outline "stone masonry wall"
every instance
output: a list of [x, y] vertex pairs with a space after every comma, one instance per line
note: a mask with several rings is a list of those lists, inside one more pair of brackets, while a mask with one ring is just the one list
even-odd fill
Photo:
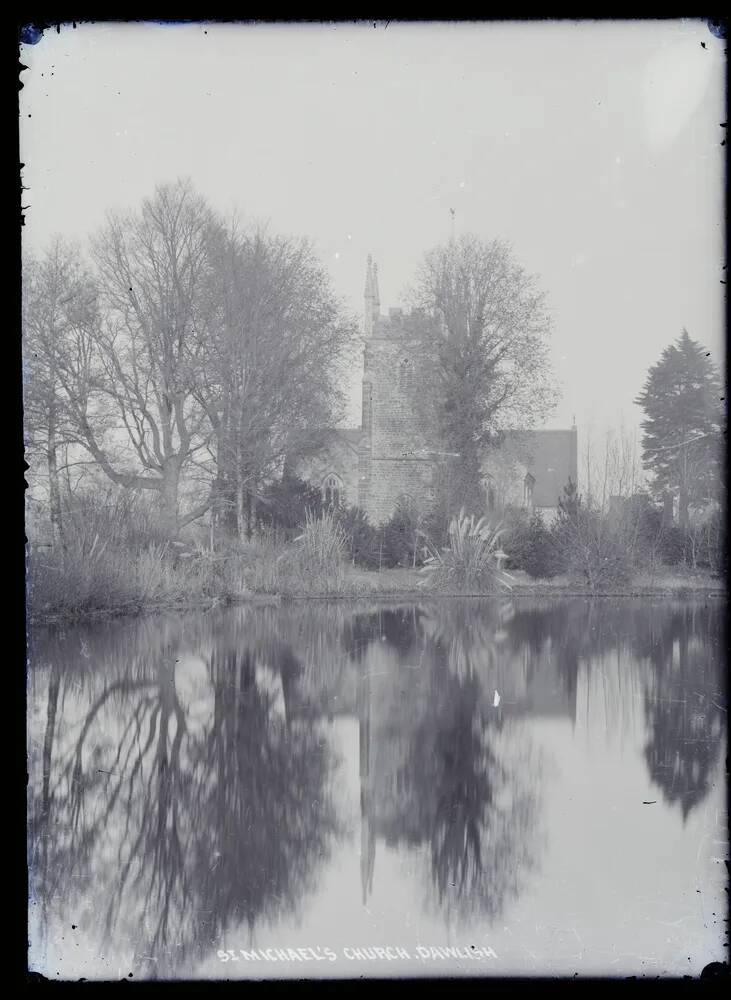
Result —
[[414, 386], [414, 360], [399, 334], [398, 325], [381, 319], [376, 329], [375, 336], [365, 344], [363, 385], [370, 387], [370, 413], [365, 406], [364, 415], [370, 427], [369, 489], [366, 510], [372, 523], [381, 523], [392, 515], [399, 497], [407, 493], [422, 510], [430, 504], [432, 496], [433, 464], [426, 456], [426, 444], [410, 401]]
[[432, 482], [433, 470], [430, 462], [422, 460], [394, 459], [371, 459], [370, 488], [366, 510], [371, 523], [378, 524], [388, 520], [394, 512], [399, 497], [406, 495], [412, 498], [419, 509], [423, 511], [430, 505], [432, 497]]

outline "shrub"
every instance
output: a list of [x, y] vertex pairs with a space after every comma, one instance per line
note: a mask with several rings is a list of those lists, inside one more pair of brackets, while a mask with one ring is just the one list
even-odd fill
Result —
[[32, 615], [46, 613], [74, 615], [103, 610], [136, 610], [150, 604], [170, 605], [211, 596], [227, 598], [236, 592], [232, 584], [234, 560], [231, 556], [167, 541], [153, 506], [147, 498], [128, 490], [96, 489], [79, 493], [71, 498], [64, 511], [64, 546], [39, 546], [31, 542], [28, 563], [28, 608]]
[[580, 575], [587, 586], [594, 590], [604, 590], [629, 583], [633, 573], [632, 561], [623, 540], [621, 531], [614, 520], [585, 504], [570, 480], [559, 502], [558, 517], [551, 531], [556, 556], [569, 573]]
[[68, 549], [77, 544], [90, 544], [92, 539], [97, 536], [110, 546], [121, 545], [137, 552], [152, 543], [164, 544], [167, 538], [159, 517], [159, 511], [151, 497], [131, 490], [109, 487], [105, 489], [94, 488], [79, 492], [67, 500], [63, 514], [64, 532]]
[[380, 565], [391, 568], [398, 566], [421, 566], [423, 562], [424, 537], [418, 512], [414, 506], [406, 502], [400, 502], [389, 520], [380, 530], [382, 543], [380, 557]]
[[628, 499], [622, 522], [628, 545], [637, 561], [644, 563], [656, 553], [663, 529], [662, 518], [662, 510], [653, 503], [648, 494], [638, 493]]
[[620, 538], [612, 531], [599, 531], [587, 548], [582, 564], [586, 579], [590, 587], [601, 590], [629, 584], [634, 574], [634, 569], [631, 559]]
[[716, 510], [700, 525], [699, 554], [698, 561], [699, 565], [707, 566], [712, 572], [725, 575], [727, 554], [727, 546], [725, 524], [725, 518], [720, 510]]
[[172, 603], [207, 595], [226, 596], [226, 591], [212, 575], [209, 566], [197, 559], [180, 560], [167, 544], [154, 542], [136, 551], [117, 544], [100, 542], [98, 534], [75, 532], [68, 536], [67, 551], [31, 548], [28, 571], [29, 610], [33, 613], [65, 613], [73, 615], [90, 611], [120, 609], [138, 609], [149, 603]]
[[463, 508], [459, 515], [450, 521], [448, 533], [449, 545], [442, 549], [433, 549], [424, 568], [429, 571], [432, 586], [438, 589], [446, 589], [462, 592], [476, 591], [482, 593], [490, 593], [509, 586], [509, 578], [501, 567], [506, 555], [500, 550], [499, 543], [503, 530], [498, 526], [490, 525], [484, 517], [476, 521], [473, 515], [467, 517]]
[[421, 522], [422, 540], [427, 538], [429, 546], [440, 549], [447, 545], [449, 540], [449, 530], [450, 518], [441, 504], [435, 504], [425, 514]]
[[700, 567], [710, 569], [712, 573], [720, 574], [724, 573], [726, 553], [725, 548], [726, 544], [724, 519], [720, 510], [716, 509], [708, 513], [703, 518], [693, 522], [685, 536], [684, 551], [684, 559], [687, 564], [695, 569]]
[[540, 513], [536, 511], [528, 518], [520, 519], [506, 533], [504, 548], [509, 560], [510, 568], [521, 569], [534, 578], [551, 578], [561, 571], [562, 567], [552, 534], [545, 526]]
[[660, 546], [663, 531], [662, 522], [662, 510], [654, 504], [648, 493], [637, 492], [627, 498], [616, 498], [602, 519], [601, 531], [612, 539], [612, 544], [623, 551], [629, 564], [632, 568], [642, 572], [653, 571], [661, 557]]
[[259, 523], [266, 528], [278, 530], [285, 537], [293, 537], [304, 522], [308, 510], [319, 514], [322, 509], [322, 498], [320, 490], [309, 483], [287, 472], [281, 479], [274, 481], [267, 486], [257, 508]]
[[662, 562], [667, 566], [677, 566], [684, 562], [686, 554], [687, 538], [686, 533], [679, 527], [675, 525], [668, 525], [662, 528], [659, 541], [659, 552]]
[[286, 547], [277, 541], [275, 532], [261, 534], [254, 540], [242, 546], [239, 554], [234, 557], [233, 564], [228, 570], [230, 583], [235, 592], [250, 592], [264, 594], [279, 594], [281, 587], [281, 580], [292, 560], [291, 547]]
[[620, 535], [611, 523], [597, 512], [582, 507], [572, 521], [557, 524], [553, 537], [555, 548], [560, 552], [568, 573], [580, 575], [587, 586], [595, 590], [605, 590], [612, 587], [625, 585], [631, 581], [633, 573], [632, 562]]
[[335, 513], [339, 524], [346, 536], [346, 549], [348, 557], [353, 564], [367, 569], [379, 568], [379, 551], [381, 540], [381, 532], [375, 526], [371, 525], [365, 512], [355, 505]]

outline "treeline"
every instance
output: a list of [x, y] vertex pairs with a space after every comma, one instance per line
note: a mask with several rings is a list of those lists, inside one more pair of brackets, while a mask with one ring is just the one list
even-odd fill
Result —
[[250, 527], [252, 501], [281, 470], [287, 459], [295, 460], [321, 446], [343, 412], [341, 365], [357, 326], [334, 295], [329, 279], [307, 241], [287, 238], [219, 216], [187, 182], [161, 186], [135, 212], [112, 214], [90, 244], [89, 255], [57, 238], [40, 258], [25, 257], [23, 291], [24, 399], [26, 439], [32, 484], [42, 483], [42, 498], [49, 510], [53, 544], [67, 544], [64, 514], [90, 471], [95, 480], [151, 496], [165, 537], [175, 540], [183, 528], [208, 513], [216, 527], [242, 537]]
[[[493, 563], [499, 552], [506, 570], [522, 570], [534, 579], [552, 579], [566, 574], [592, 590], [630, 583], [637, 575], [649, 576], [668, 568], [682, 567], [720, 574], [725, 566], [726, 538], [723, 513], [718, 507], [683, 527], [645, 490], [636, 490], [626, 497], [615, 496], [605, 510], [594, 498], [582, 496], [570, 479], [558, 500], [557, 515], [550, 524], [540, 512], [514, 507], [489, 517], [479, 508], [483, 523], [480, 532], [483, 541], [496, 531], [495, 543], [487, 554]], [[435, 552], [455, 549], [449, 527], [459, 525], [459, 518], [447, 518], [437, 505], [423, 513], [409, 503], [399, 503], [387, 523], [372, 526], [364, 512], [356, 507], [335, 507], [332, 516], [343, 532], [346, 559], [363, 569], [420, 568], [432, 562]], [[265, 525], [283, 540], [298, 534], [308, 509], [320, 517], [324, 509], [319, 491], [294, 478], [284, 478], [272, 493]]]
[[[58, 238], [38, 258], [26, 254], [23, 279], [24, 398], [26, 439], [34, 499], [47, 507], [53, 544], [66, 545], [65, 513], [83, 483], [102, 482], [152, 497], [164, 536], [175, 541], [184, 528], [206, 516], [219, 537], [252, 538], [259, 503], [287, 468], [323, 447], [344, 413], [344, 374], [358, 326], [333, 293], [330, 279], [308, 243], [222, 217], [186, 182], [162, 185], [134, 211], [111, 214], [84, 252]], [[422, 388], [414, 402], [430, 444], [458, 457], [450, 477], [455, 497], [479, 504], [481, 453], [501, 426], [530, 426], [550, 409], [555, 394], [548, 356], [549, 319], [543, 295], [503, 241], [466, 236], [426, 253], [410, 293], [417, 310], [409, 326], [409, 342], [417, 370], [412, 384]]]
[[569, 482], [562, 493], [555, 521], [548, 526], [539, 512], [514, 512], [507, 520], [504, 548], [508, 556], [507, 567], [525, 571], [532, 578], [551, 579], [566, 573], [592, 590], [626, 586], [639, 576], [650, 578], [670, 568], [683, 567], [692, 570], [707, 570], [719, 575], [725, 563], [725, 535], [723, 518], [720, 509], [684, 528], [671, 521], [662, 506], [654, 503], [648, 492], [636, 492], [627, 497], [619, 498], [604, 511], [595, 503], [579, 494], [575, 484]]

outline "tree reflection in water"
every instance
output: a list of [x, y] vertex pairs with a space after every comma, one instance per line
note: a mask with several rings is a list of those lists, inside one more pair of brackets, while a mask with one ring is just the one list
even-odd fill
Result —
[[[146, 978], [182, 973], [243, 928], [250, 932], [303, 913], [335, 843], [345, 834], [331, 797], [336, 761], [326, 723], [337, 716], [355, 719], [359, 726], [361, 801], [361, 877], [365, 899], [372, 890], [377, 841], [417, 854], [428, 905], [449, 921], [497, 920], [537, 872], [543, 843], [541, 791], [545, 762], [531, 744], [529, 719], [543, 718], [576, 724], [578, 688], [588, 700], [601, 690], [606, 654], [616, 651], [618, 670], [631, 672], [643, 686], [645, 757], [650, 777], [685, 818], [707, 796], [722, 749], [726, 703], [721, 678], [721, 606], [582, 599], [563, 601], [440, 601], [416, 607], [349, 609], [342, 604], [306, 603], [88, 626], [35, 634], [29, 692], [30, 736], [31, 893], [39, 932], [78, 922], [100, 953], [124, 954]], [[619, 699], [638, 688], [615, 689]]]
[[645, 756], [651, 779], [661, 790], [665, 801], [680, 808], [684, 821], [707, 795], [719, 760], [726, 722], [726, 703], [721, 666], [724, 646], [722, 632], [722, 608], [706, 605], [700, 608], [678, 606], [667, 611], [648, 651], [652, 669], [645, 686], [645, 711], [649, 737], [645, 747]]
[[[213, 653], [209, 664], [215, 692], [214, 721], [204, 743], [198, 747], [202, 769], [200, 793], [196, 797], [197, 823], [207, 836], [196, 841], [194, 865], [200, 908], [212, 915], [214, 937], [244, 920], [252, 931], [258, 919], [275, 917], [281, 910], [296, 912], [304, 895], [313, 888], [315, 862], [322, 863], [327, 856], [331, 837], [337, 827], [326, 784], [332, 763], [331, 753], [318, 727], [293, 721], [285, 715], [275, 715], [273, 693], [262, 689], [255, 680], [255, 657], [249, 650], [242, 655]], [[294, 665], [291, 651], [283, 649], [277, 666], [290, 670]], [[239, 673], [235, 692], [231, 688], [231, 675]]]
[[[244, 921], [251, 930], [257, 921], [296, 910], [313, 885], [338, 829], [327, 786], [334, 761], [316, 725], [298, 725], [277, 709], [275, 694], [258, 683], [257, 668], [271, 651], [219, 630], [208, 651], [199, 634], [198, 687], [207, 688], [208, 712], [203, 724], [192, 728], [180, 697], [179, 679], [186, 662], [180, 627], [158, 628], [142, 622], [132, 659], [119, 661], [113, 648], [92, 650], [101, 669], [93, 676], [79, 677], [74, 652], [65, 665], [57, 642], [50, 674], [39, 793], [32, 805], [33, 823], [32, 894], [44, 913], [43, 924], [61, 886], [66, 913], [80, 913], [91, 903], [87, 919], [102, 931], [101, 953], [114, 941], [128, 941], [135, 955], [155, 958], [149, 975], [162, 975], [209, 953], [225, 930]], [[77, 718], [58, 724], [59, 696], [76, 702]], [[291, 653], [279, 657], [287, 679], [279, 684], [283, 695], [298, 667]]]
[[[423, 830], [430, 853], [432, 881], [439, 907], [467, 920], [475, 916], [494, 918], [501, 914], [511, 895], [516, 895], [536, 852], [537, 775], [534, 770], [530, 781], [516, 769], [514, 758], [499, 749], [498, 731], [503, 724], [496, 719], [490, 720], [480, 708], [479, 684], [475, 676], [454, 681], [434, 699], [434, 712], [422, 720], [416, 730], [412, 753], [413, 774], [421, 793]], [[499, 794], [509, 788], [510, 794], [507, 803]]]
[[427, 849], [429, 896], [442, 914], [461, 919], [498, 916], [538, 857], [537, 833], [539, 762], [535, 756], [525, 768], [529, 753], [524, 733], [522, 749], [506, 738], [504, 719], [494, 706], [492, 680], [506, 654], [500, 647], [513, 609], [499, 604], [489, 608], [450, 603], [411, 615], [403, 611], [383, 611], [374, 619], [361, 619], [353, 630], [362, 637], [370, 636], [371, 651], [363, 651], [363, 693], [361, 699], [361, 725], [367, 734], [368, 754], [361, 773], [366, 787], [364, 821], [389, 844]]

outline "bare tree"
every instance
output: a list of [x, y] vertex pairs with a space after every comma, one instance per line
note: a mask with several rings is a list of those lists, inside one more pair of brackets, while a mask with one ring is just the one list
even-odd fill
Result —
[[117, 485], [158, 492], [166, 532], [173, 538], [181, 527], [207, 511], [208, 501], [182, 514], [178, 508], [182, 473], [198, 451], [205, 446], [206, 418], [194, 395], [200, 383], [204, 348], [200, 319], [200, 299], [207, 268], [206, 250], [215, 220], [210, 208], [186, 181], [157, 187], [154, 196], [143, 201], [140, 212], [109, 216], [106, 226], [93, 242], [93, 256], [98, 270], [99, 310], [77, 327], [61, 368], [61, 380], [78, 439], [109, 478]]
[[607, 513], [616, 501], [628, 498], [647, 487], [647, 477], [642, 468], [641, 451], [637, 435], [620, 423], [618, 430], [608, 430], [599, 438], [589, 426], [585, 435], [585, 444], [581, 470], [586, 498], [602, 513]]
[[244, 233], [234, 219], [211, 245], [205, 336], [205, 376], [194, 394], [208, 416], [214, 437], [209, 454], [215, 464], [217, 518], [242, 535], [251, 533], [254, 504], [264, 482], [282, 471], [287, 460], [301, 457], [319, 446], [342, 412], [343, 396], [339, 386], [343, 353], [355, 331], [355, 323], [346, 317], [308, 243], [270, 235], [262, 229]]
[[[68, 401], [64, 388], [64, 374], [70, 357], [78, 328], [89, 323], [94, 311], [95, 290], [89, 272], [84, 266], [78, 247], [56, 236], [39, 259], [29, 255], [24, 259], [22, 297], [25, 443], [32, 475], [41, 474], [44, 466], [47, 479], [48, 503], [54, 542], [64, 543], [63, 517], [59, 468], [59, 454], [74, 437]], [[43, 456], [41, 469], [34, 466], [34, 455]]]
[[458, 454], [462, 496], [470, 499], [482, 497], [479, 482], [481, 455], [501, 428], [530, 428], [552, 408], [556, 397], [550, 370], [548, 345], [551, 323], [543, 293], [537, 289], [536, 279], [522, 269], [506, 241], [487, 242], [473, 235], [467, 235], [427, 252], [419, 269], [410, 297], [423, 315], [413, 323], [421, 371], [415, 401], [432, 433], [436, 434], [447, 451]]

